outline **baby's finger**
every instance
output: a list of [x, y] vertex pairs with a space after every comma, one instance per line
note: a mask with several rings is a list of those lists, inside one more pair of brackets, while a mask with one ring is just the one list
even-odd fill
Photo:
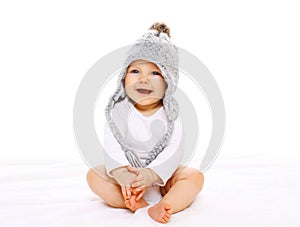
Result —
[[132, 187], [130, 189], [131, 191], [131, 195], [136, 195], [137, 193], [136, 189]]
[[136, 201], [139, 201], [143, 196], [146, 190], [145, 190], [141, 191], [141, 192], [136, 199]]
[[141, 192], [139, 191], [145, 190], [146, 186], [144, 185], [141, 186], [135, 189], [136, 191], [137, 192]]
[[135, 188], [137, 188], [143, 185], [144, 185], [143, 181], [137, 181], [139, 182], [134, 182], [131, 186]]
[[129, 166], [126, 166], [128, 170], [129, 171], [136, 174], [137, 175], [139, 175], [139, 171], [135, 168], [128, 165]]
[[127, 195], [125, 186], [121, 186], [122, 196], [123, 194], [124, 199], [126, 199]]
[[137, 182], [142, 181], [144, 180], [144, 176], [141, 174], [139, 174], [135, 179], [133, 182]]
[[127, 198], [129, 199], [131, 196], [131, 192], [130, 187], [131, 186], [127, 185], [124, 187], [126, 188]]

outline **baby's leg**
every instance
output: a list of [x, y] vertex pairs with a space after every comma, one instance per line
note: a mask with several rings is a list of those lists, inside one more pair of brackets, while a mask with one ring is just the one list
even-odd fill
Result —
[[88, 171], [87, 176], [87, 181], [92, 191], [101, 198], [109, 205], [113, 207], [120, 208], [127, 208], [122, 194], [120, 185], [112, 178], [107, 175], [106, 171], [104, 166], [96, 166], [95, 170], [91, 169]]
[[169, 180], [165, 186], [161, 188], [161, 192], [164, 197], [160, 201], [160, 202], [153, 207], [149, 208], [148, 213], [150, 217], [157, 221], [162, 223], [166, 223], [170, 218], [170, 214], [178, 212], [188, 207], [194, 200], [203, 187], [204, 178], [202, 173], [195, 169], [188, 167], [183, 167], [178, 169], [177, 169], [173, 175]]

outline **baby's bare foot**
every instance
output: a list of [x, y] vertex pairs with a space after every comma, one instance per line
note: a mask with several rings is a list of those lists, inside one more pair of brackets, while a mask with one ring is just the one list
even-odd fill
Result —
[[135, 211], [140, 208], [145, 207], [149, 205], [143, 198], [139, 199], [139, 201], [136, 201], [137, 195], [131, 195], [130, 199], [126, 199], [125, 202], [126, 207], [133, 211]]
[[159, 202], [159, 203], [148, 209], [148, 213], [151, 218], [158, 222], [162, 223], [166, 223], [169, 221], [171, 214], [171, 210], [170, 212], [171, 206], [169, 203], [165, 202]]

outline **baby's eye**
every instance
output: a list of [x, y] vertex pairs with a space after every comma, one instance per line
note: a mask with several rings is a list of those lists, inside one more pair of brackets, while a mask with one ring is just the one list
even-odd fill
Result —
[[161, 76], [161, 73], [157, 71], [153, 71], [152, 74], [153, 75], [157, 76]]
[[139, 71], [135, 69], [134, 69], [130, 71], [130, 73], [134, 73], [135, 74], [139, 73]]

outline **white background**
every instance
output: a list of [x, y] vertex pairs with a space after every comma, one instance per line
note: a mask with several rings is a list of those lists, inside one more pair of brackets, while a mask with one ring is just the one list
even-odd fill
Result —
[[153, 22], [164, 21], [171, 29], [171, 35], [174, 43], [196, 55], [208, 68], [218, 83], [225, 101], [227, 118], [227, 127], [225, 140], [219, 158], [265, 158], [292, 159], [299, 158], [300, 112], [299, 98], [300, 54], [300, 16], [297, 1], [255, 1], [157, 1], [111, 1], [8, 1], [0, 3], [0, 101], [0, 163], [41, 162], [68, 160], [81, 160], [74, 136], [72, 123], [73, 105], [77, 88], [88, 69], [99, 59], [112, 50], [133, 43]]

